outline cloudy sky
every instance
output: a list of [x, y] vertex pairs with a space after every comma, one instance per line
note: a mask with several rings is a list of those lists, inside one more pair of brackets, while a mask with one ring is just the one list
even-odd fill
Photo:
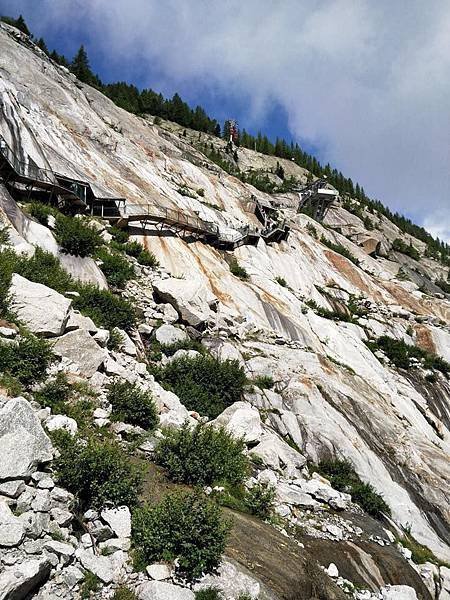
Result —
[[35, 35], [43, 35], [50, 46], [71, 56], [82, 42], [86, 45], [93, 68], [106, 81], [121, 79], [171, 95], [177, 90], [186, 100], [203, 105], [219, 120], [233, 115], [248, 129], [293, 138], [315, 153], [322, 162], [329, 162], [363, 185], [368, 193], [427, 227], [432, 233], [450, 241], [450, 0], [0, 0], [0, 13], [16, 16], [21, 11]]

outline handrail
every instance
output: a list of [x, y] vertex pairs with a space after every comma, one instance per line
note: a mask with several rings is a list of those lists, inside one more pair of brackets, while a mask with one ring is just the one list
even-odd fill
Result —
[[172, 221], [206, 233], [218, 235], [219, 229], [217, 225], [213, 222], [204, 220], [199, 217], [192, 217], [177, 209], [172, 209], [152, 204], [133, 204], [135, 205], [125, 204], [122, 215], [126, 218], [135, 216], [140, 217], [153, 217], [168, 221]]
[[0, 153], [18, 175], [24, 177], [43, 183], [57, 185], [57, 181], [54, 172], [50, 169], [46, 169], [22, 160], [18, 157], [6, 142], [4, 138], [0, 134]]

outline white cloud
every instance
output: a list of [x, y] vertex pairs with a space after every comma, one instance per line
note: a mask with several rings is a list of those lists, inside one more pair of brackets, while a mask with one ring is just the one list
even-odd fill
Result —
[[165, 0], [43, 0], [39, 3], [13, 1], [46, 19], [47, 28], [84, 21], [87, 34], [95, 35], [95, 42], [112, 61], [126, 61], [135, 72], [144, 73], [156, 64], [161, 75], [161, 85], [183, 84], [195, 89], [213, 88], [248, 100], [248, 121], [254, 123], [276, 102], [286, 109], [292, 134], [323, 149], [323, 159], [335, 165], [392, 208], [409, 214], [432, 227], [437, 223], [442, 235], [450, 236], [450, 77], [450, 3], [446, 0], [427, 2], [423, 0], [324, 0], [245, 0]]

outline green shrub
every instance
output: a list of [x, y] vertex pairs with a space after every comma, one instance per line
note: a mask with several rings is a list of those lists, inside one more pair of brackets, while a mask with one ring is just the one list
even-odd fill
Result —
[[84, 257], [93, 255], [95, 251], [103, 242], [98, 232], [87, 224], [83, 219], [58, 215], [56, 221], [55, 236], [62, 249], [68, 253], [79, 256]]
[[112, 600], [138, 600], [137, 596], [133, 591], [128, 588], [124, 586], [120, 586], [115, 592], [113, 598], [112, 596]]
[[217, 417], [224, 409], [240, 399], [247, 381], [243, 368], [239, 364], [237, 360], [230, 360], [220, 361], [209, 356], [201, 356], [192, 358], [184, 357], [176, 359], [157, 371], [156, 375], [164, 385], [176, 393], [188, 410], [194, 410], [211, 418]]
[[179, 430], [167, 430], [164, 438], [157, 444], [155, 461], [166, 469], [170, 478], [174, 481], [190, 484], [211, 485], [216, 483], [227, 482], [234, 484], [241, 483], [247, 472], [249, 462], [243, 453], [245, 446], [243, 440], [233, 438], [222, 428], [217, 429], [200, 424], [191, 428], [186, 422]]
[[272, 377], [270, 376], [264, 375], [263, 375], [255, 377], [252, 381], [252, 383], [261, 389], [272, 389], [274, 386], [274, 381]]
[[412, 536], [409, 530], [408, 530], [406, 535], [397, 538], [397, 543], [399, 543], [403, 546], [411, 551], [412, 555], [411, 557], [414, 563], [419, 565], [427, 562], [435, 564], [438, 566], [443, 566], [450, 568], [448, 563], [437, 558], [434, 554], [428, 547], [417, 542]]
[[91, 598], [91, 593], [98, 592], [101, 588], [101, 582], [99, 578], [93, 572], [87, 571], [82, 582], [80, 592], [81, 590], [81, 598], [84, 600]]
[[143, 249], [137, 258], [138, 262], [143, 266], [147, 266], [154, 269], [158, 267], [159, 267], [159, 262], [156, 257], [152, 252], [148, 251], [145, 249]]
[[339, 243], [335, 243], [328, 239], [322, 235], [320, 241], [326, 246], [335, 252], [340, 254], [348, 259], [356, 265], [360, 264], [359, 263], [358, 259], [343, 245]]
[[0, 343], [0, 372], [6, 373], [19, 381], [22, 385], [29, 386], [44, 379], [47, 367], [55, 360], [50, 344], [46, 341], [30, 334], [22, 334], [17, 343]]
[[233, 258], [230, 263], [229, 265], [231, 273], [237, 277], [238, 277], [243, 280], [248, 280], [249, 276], [247, 272], [244, 267], [240, 266], [236, 258]]
[[51, 408], [53, 413], [62, 413], [64, 409], [64, 404], [69, 400], [71, 393], [71, 387], [64, 373], [58, 373], [55, 378], [49, 381], [34, 394], [35, 400], [44, 407], [48, 407]]
[[279, 276], [277, 276], [276, 278], [275, 276], [275, 280], [280, 286], [284, 287], [287, 287], [287, 283], [285, 279], [283, 277]]
[[38, 202], [29, 202], [25, 207], [26, 212], [34, 218], [40, 223], [45, 226], [49, 225], [48, 224], [48, 217], [51, 215], [56, 216], [60, 214], [58, 210], [49, 205]]
[[34, 254], [31, 258], [23, 257], [19, 257], [14, 271], [31, 281], [45, 285], [63, 294], [69, 290], [76, 290], [78, 285], [66, 271], [62, 267], [57, 257], [37, 247]]
[[224, 600], [224, 597], [219, 589], [215, 587], [209, 587], [198, 591], [195, 594], [195, 600]]
[[123, 246], [124, 251], [129, 255], [135, 257], [138, 261], [138, 263], [144, 266], [148, 266], [152, 268], [156, 268], [159, 266], [159, 262], [154, 254], [145, 249], [138, 241], [132, 240], [134, 241], [129, 242]]
[[91, 284], [84, 284], [77, 289], [81, 296], [74, 300], [73, 306], [87, 316], [91, 317], [97, 326], [112, 329], [116, 327], [126, 330], [131, 329], [135, 322], [135, 315], [133, 307], [128, 301], [121, 297], [113, 294], [107, 290], [102, 290]]
[[14, 397], [21, 395], [23, 389], [21, 384], [17, 378], [7, 373], [2, 373], [0, 376], [0, 388], [5, 391], [9, 396]]
[[324, 318], [337, 321], [352, 322], [352, 316], [347, 314], [343, 312], [339, 312], [335, 310], [330, 310], [317, 304], [318, 303], [311, 299], [304, 303], [316, 312], [315, 313]]
[[96, 256], [100, 259], [102, 263], [100, 267], [106, 278], [109, 285], [113, 287], [123, 288], [128, 281], [133, 278], [135, 274], [133, 266], [121, 255], [117, 253], [112, 253], [103, 248], [97, 252]]
[[381, 517], [383, 513], [389, 515], [391, 514], [390, 509], [381, 495], [377, 493], [371, 485], [362, 482], [349, 461], [345, 460], [334, 459], [321, 461], [317, 468], [318, 472], [329, 479], [332, 486], [339, 491], [343, 492], [350, 493], [354, 502], [358, 504], [369, 514], [375, 517]]
[[250, 513], [264, 520], [269, 518], [272, 514], [274, 506], [275, 494], [275, 487], [262, 483], [257, 483], [247, 491], [245, 498], [245, 503]]
[[166, 356], [173, 356], [177, 351], [181, 349], [186, 350], [194, 350], [202, 354], [206, 354], [207, 352], [206, 348], [202, 345], [200, 341], [195, 339], [189, 338], [174, 343], [165, 345], [159, 344], [161, 349]]
[[420, 260], [420, 254], [416, 248], [410, 243], [409, 245], [404, 242], [399, 238], [396, 238], [393, 243], [392, 248], [393, 250], [404, 254], [418, 261]]
[[141, 253], [143, 249], [143, 246], [138, 241], [134, 240], [127, 242], [123, 247], [125, 253], [132, 257], [137, 258]]
[[398, 368], [409, 369], [411, 365], [411, 357], [419, 360], [423, 360], [423, 365], [425, 368], [438, 370], [447, 376], [450, 372], [450, 364], [440, 357], [424, 350], [416, 346], [405, 343], [403, 340], [397, 340], [388, 336], [381, 336], [374, 342], [369, 342], [368, 345], [372, 350], [381, 349], [393, 364]]
[[150, 393], [142, 390], [135, 384], [131, 384], [126, 381], [115, 380], [109, 387], [107, 398], [111, 404], [113, 409], [112, 416], [114, 420], [122, 421], [133, 425], [137, 425], [148, 430], [154, 430], [158, 423], [158, 418], [157, 409]]
[[125, 229], [121, 229], [117, 227], [113, 226], [112, 226], [108, 228], [108, 232], [113, 236], [114, 241], [120, 244], [125, 244], [128, 242], [129, 238], [129, 234]]
[[81, 511], [91, 507], [100, 509], [107, 504], [134, 506], [137, 502], [142, 483], [142, 476], [140, 470], [133, 466], [121, 448], [113, 442], [91, 439], [86, 442], [72, 438], [67, 434], [58, 436], [57, 443], [61, 455], [55, 459], [54, 464], [59, 483], [76, 495]]
[[226, 544], [229, 526], [223, 519], [220, 508], [214, 503], [199, 493], [178, 492], [167, 495], [158, 505], [139, 508], [134, 511], [132, 519], [132, 538], [137, 554], [137, 562], [144, 566], [152, 562], [161, 560], [172, 561], [177, 557], [179, 562], [179, 573], [190, 579], [198, 578], [204, 573], [210, 573], [217, 567]]

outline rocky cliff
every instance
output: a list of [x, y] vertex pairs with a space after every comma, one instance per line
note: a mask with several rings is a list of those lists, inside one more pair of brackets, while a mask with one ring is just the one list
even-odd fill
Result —
[[[228, 549], [221, 578], [228, 599], [243, 590], [231, 589], [236, 568], [244, 589], [263, 598], [342, 597], [342, 589], [365, 599], [382, 590], [382, 598], [450, 598], [450, 571], [443, 564], [450, 559], [450, 386], [447, 372], [419, 355], [401, 366], [379, 340], [386, 337], [425, 350], [428, 356], [450, 361], [450, 298], [433, 282], [447, 279], [449, 268], [425, 255], [424, 243], [405, 234], [383, 216], [357, 207], [351, 199], [336, 201], [321, 224], [297, 210], [297, 194], [268, 195], [226, 173], [203, 152], [205, 145], [225, 153], [224, 142], [171, 124], [129, 114], [55, 64], [15, 29], [0, 26], [0, 133], [8, 145], [24, 160], [68, 178], [88, 182], [97, 198], [125, 198], [128, 206], [158, 206], [215, 224], [219, 231], [232, 235], [244, 226], [259, 227], [258, 218], [247, 206], [257, 200], [289, 223], [289, 237], [281, 242], [248, 244], [225, 250], [162, 224], [136, 222], [128, 227], [132, 238], [158, 258], [158, 270], [134, 264], [137, 275], [122, 292], [139, 309], [140, 323], [118, 350], [107, 349], [101, 328], [84, 320], [59, 293], [14, 274], [11, 291], [21, 321], [37, 335], [57, 337], [54, 348], [61, 359], [58, 369], [85, 379], [102, 394], [112, 376], [146, 386], [158, 400], [161, 423], [175, 427], [198, 418], [159, 385], [147, 371], [142, 348], [159, 327], [163, 341], [175, 329], [199, 341], [220, 359], [237, 359], [251, 380], [271, 383], [246, 390], [242, 403], [218, 419], [233, 432], [247, 435], [247, 447], [259, 457], [260, 471], [253, 476], [276, 486], [277, 512], [285, 525], [270, 526], [240, 515]], [[76, 597], [85, 570], [95, 572], [112, 598], [117, 575], [140, 586], [140, 598], [160, 598], [148, 586], [153, 585], [126, 565], [127, 543], [116, 544], [111, 558], [91, 553], [92, 542], [101, 527], [109, 527], [112, 539], [123, 540], [105, 514], [87, 515], [89, 535], [81, 538], [70, 531], [70, 493], [56, 486], [51, 474], [52, 445], [42, 427], [57, 427], [54, 416], [29, 398], [2, 398], [0, 434], [2, 453], [0, 533], [0, 598], [21, 598], [34, 589], [38, 597]], [[14, 190], [0, 183], [0, 215], [9, 232], [9, 245], [31, 256], [37, 246], [53, 254], [74, 278], [106, 288], [107, 282], [95, 259], [62, 253], [51, 228], [35, 221], [24, 209], [27, 189]], [[382, 496], [391, 511], [380, 522], [365, 514], [346, 493], [335, 489], [310, 466], [334, 458], [348, 460], [360, 478]], [[241, 170], [274, 173], [274, 158], [243, 149], [237, 152]], [[436, 558], [417, 566], [408, 550], [395, 541], [406, 533], [433, 552]], [[305, 184], [309, 174], [292, 162], [280, 160], [287, 174]], [[32, 439], [25, 456], [16, 457], [22, 430]], [[419, 259], [393, 249], [394, 239], [418, 251]], [[52, 523], [63, 529], [63, 542], [49, 538]], [[239, 277], [229, 269], [234, 258], [247, 275]], [[108, 407], [103, 404], [92, 418], [108, 420]], [[16, 330], [5, 325], [0, 335], [16, 337]], [[108, 238], [106, 221], [97, 220], [97, 228]], [[21, 504], [22, 517], [12, 514]]]

